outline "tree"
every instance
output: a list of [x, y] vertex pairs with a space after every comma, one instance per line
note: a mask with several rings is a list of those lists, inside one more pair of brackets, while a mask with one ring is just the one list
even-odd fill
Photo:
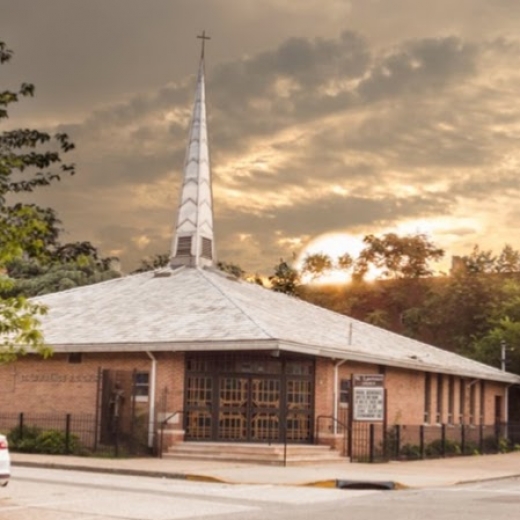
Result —
[[159, 253], [153, 256], [143, 259], [140, 264], [138, 268], [133, 271], [132, 274], [140, 273], [150, 271], [164, 267], [168, 266], [170, 259], [170, 255], [167, 253]]
[[479, 246], [475, 245], [469, 255], [458, 257], [454, 257], [457, 259], [456, 263], [458, 269], [463, 269], [468, 272], [477, 273], [503, 273], [501, 274], [520, 272], [520, 252], [516, 250], [511, 245], [506, 244], [497, 257], [491, 250], [481, 250]]
[[274, 268], [274, 274], [268, 277], [271, 285], [271, 289], [277, 292], [280, 292], [292, 295], [297, 295], [300, 282], [300, 276], [297, 270], [295, 269], [282, 259], [280, 261]]
[[460, 259], [463, 267], [466, 272], [476, 274], [491, 273], [496, 272], [496, 266], [497, 258], [491, 250], [481, 250], [479, 246], [475, 245], [469, 255], [462, 256]]
[[354, 263], [354, 259], [352, 257], [349, 253], [344, 253], [344, 254], [338, 257], [337, 260], [337, 265], [339, 269], [345, 270], [349, 270], [353, 267]]
[[430, 276], [434, 273], [429, 264], [440, 259], [444, 256], [444, 251], [436, 246], [423, 234], [400, 236], [394, 233], [388, 233], [379, 238], [374, 235], [368, 235], [362, 240], [366, 245], [360, 254], [354, 268], [355, 274], [361, 278], [368, 272], [370, 265], [382, 270], [382, 276], [386, 278], [417, 278]]
[[222, 271], [230, 274], [235, 277], [239, 279], [245, 279], [246, 273], [241, 267], [236, 264], [228, 262], [223, 261], [219, 261], [217, 264], [218, 269]]
[[473, 337], [466, 350], [466, 354], [480, 361], [499, 367], [501, 366], [502, 348], [506, 353], [506, 370], [520, 374], [520, 282], [512, 277], [502, 280], [498, 290], [499, 296], [491, 314], [487, 321], [488, 328], [485, 333]]
[[333, 269], [333, 262], [330, 256], [326, 254], [322, 253], [316, 253], [314, 254], [309, 254], [305, 256], [301, 270], [301, 274], [309, 274], [313, 280], [328, 273]]
[[[29, 251], [35, 256], [46, 248], [41, 235], [48, 235], [49, 222], [45, 219], [45, 210], [34, 205], [18, 203], [13, 205], [7, 204], [7, 195], [11, 194], [31, 192], [37, 188], [50, 185], [54, 181], [59, 180], [62, 173], [75, 174], [75, 165], [62, 163], [60, 154], [70, 152], [74, 147], [66, 133], [50, 134], [33, 129], [4, 130], [0, 135], [0, 269], [4, 269], [7, 263], [21, 257], [24, 252]], [[45, 308], [28, 301], [22, 295], [8, 298], [0, 298], [0, 362], [10, 361], [29, 351], [36, 351], [45, 356], [51, 352], [44, 344], [38, 317], [45, 313]], [[22, 98], [34, 95], [34, 85], [23, 82], [18, 90], [8, 90], [0, 91], [0, 120], [8, 118], [8, 107]], [[0, 40], [0, 65], [4, 65], [12, 59], [13, 52]], [[4, 276], [0, 280], [0, 288], [5, 290], [13, 283]], [[48, 146], [54, 147], [50, 149], [41, 149]]]
[[45, 255], [51, 259], [26, 258], [26, 257], [13, 260], [6, 265], [7, 273], [11, 280], [10, 286], [0, 290], [0, 296], [7, 297], [17, 296], [30, 297], [60, 291], [104, 281], [121, 276], [120, 272], [112, 268], [112, 263], [117, 259], [110, 257], [102, 258], [95, 247], [89, 242], [78, 242], [61, 245]]

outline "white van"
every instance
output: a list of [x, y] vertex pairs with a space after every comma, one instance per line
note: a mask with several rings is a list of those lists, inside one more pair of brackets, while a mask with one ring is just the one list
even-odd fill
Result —
[[8, 443], [7, 439], [4, 435], [0, 434], [0, 486], [5, 486], [8, 484], [10, 476], [10, 457], [8, 447]]

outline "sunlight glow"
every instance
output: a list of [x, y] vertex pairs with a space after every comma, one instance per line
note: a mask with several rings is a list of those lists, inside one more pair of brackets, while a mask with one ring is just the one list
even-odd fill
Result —
[[[339, 257], [347, 253], [355, 260], [364, 247], [362, 235], [353, 235], [346, 233], [327, 233], [319, 236], [307, 244], [299, 255], [296, 261], [296, 269], [302, 269], [304, 258], [308, 255], [321, 253], [329, 256], [334, 263]], [[333, 284], [346, 283], [351, 280], [351, 270], [346, 271], [338, 268], [334, 268], [324, 275], [313, 279], [312, 275], [305, 275], [302, 280], [304, 283]], [[366, 280], [374, 280], [380, 273], [373, 268], [367, 273]]]

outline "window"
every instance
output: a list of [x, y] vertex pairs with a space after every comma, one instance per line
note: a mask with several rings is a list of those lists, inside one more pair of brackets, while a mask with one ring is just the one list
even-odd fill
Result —
[[480, 383], [480, 411], [479, 409], [480, 417], [480, 424], [485, 424], [485, 381], [482, 380]]
[[442, 423], [443, 403], [443, 374], [437, 374], [437, 392], [436, 423]]
[[149, 372], [135, 372], [134, 377], [134, 394], [136, 401], [148, 401], [149, 391]]
[[431, 419], [431, 396], [432, 398], [431, 389], [431, 373], [425, 373], [425, 377], [424, 400], [424, 423], [430, 423]]
[[459, 416], [459, 420], [460, 424], [464, 424], [465, 419], [466, 397], [466, 382], [462, 377], [460, 380], [460, 392], [459, 397], [460, 395]]
[[82, 353], [78, 352], [72, 352], [74, 353], [69, 353], [68, 359], [68, 363], [73, 364], [78, 364], [82, 363]]
[[342, 407], [345, 407], [349, 406], [351, 397], [351, 379], [343, 379], [340, 381], [339, 396], [339, 402]]
[[212, 243], [211, 239], [203, 237], [202, 238], [201, 242], [202, 248], [201, 256], [203, 257], [211, 260], [213, 256], [212, 253]]
[[495, 424], [498, 424], [502, 422], [502, 418], [503, 414], [502, 413], [503, 405], [502, 400], [502, 396], [495, 395], [495, 412], [494, 410], [495, 415]]
[[475, 424], [475, 418], [476, 396], [476, 382], [472, 382], [470, 387], [469, 404], [469, 420], [470, 424]]
[[454, 415], [455, 387], [455, 380], [454, 376], [449, 376], [448, 399], [448, 423], [452, 425], [455, 421]]
[[176, 256], [190, 256], [191, 254], [191, 243], [192, 239], [189, 235], [184, 237], [178, 237]]

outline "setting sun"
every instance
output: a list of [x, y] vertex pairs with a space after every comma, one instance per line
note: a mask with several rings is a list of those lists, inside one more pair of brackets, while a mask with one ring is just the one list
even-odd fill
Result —
[[[345, 233], [327, 233], [319, 236], [307, 244], [299, 255], [296, 261], [296, 268], [300, 270], [302, 268], [305, 257], [309, 255], [320, 254], [328, 255], [335, 264], [339, 257], [347, 253], [355, 260], [359, 255], [364, 246], [362, 237]], [[315, 278], [309, 274], [303, 275], [303, 282], [308, 283], [331, 284], [348, 282], [351, 278], [351, 270], [346, 270], [335, 267], [323, 275]], [[376, 278], [378, 274], [374, 268], [371, 268], [364, 279], [370, 280]]]

